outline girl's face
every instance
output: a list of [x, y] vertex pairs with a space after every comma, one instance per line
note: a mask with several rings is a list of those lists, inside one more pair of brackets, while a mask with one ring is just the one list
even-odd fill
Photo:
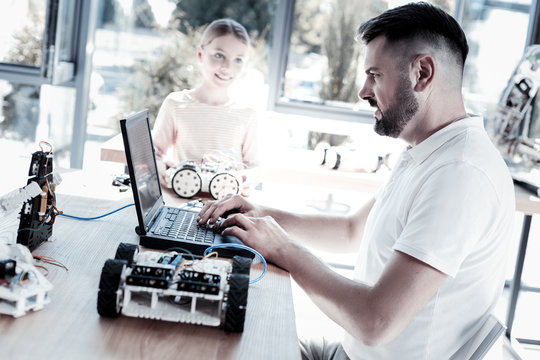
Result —
[[204, 77], [204, 81], [215, 86], [226, 87], [230, 86], [237, 78], [241, 74], [248, 56], [248, 45], [243, 42], [232, 34], [217, 37], [203, 47], [199, 46], [197, 55], [202, 67], [202, 72]]

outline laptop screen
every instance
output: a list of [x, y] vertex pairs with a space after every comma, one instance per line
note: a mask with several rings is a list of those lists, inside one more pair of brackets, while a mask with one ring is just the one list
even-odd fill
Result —
[[146, 227], [149, 220], [148, 215], [162, 205], [162, 201], [159, 201], [162, 196], [155, 157], [147, 110], [143, 110], [125, 119], [124, 139], [126, 151], [126, 157], [130, 174], [136, 204], [140, 209], [142, 218]]

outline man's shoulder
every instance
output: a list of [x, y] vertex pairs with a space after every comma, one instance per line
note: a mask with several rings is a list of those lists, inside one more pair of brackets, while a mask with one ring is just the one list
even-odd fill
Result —
[[460, 160], [476, 164], [482, 165], [486, 160], [490, 159], [496, 162], [503, 163], [502, 157], [500, 153], [494, 145], [489, 136], [480, 122], [482, 118], [476, 118], [457, 126], [446, 134], [446, 139], [441, 140], [440, 146], [433, 152], [437, 154], [436, 158], [446, 158], [449, 160]]
[[513, 187], [511, 177], [507, 166], [500, 153], [491, 141], [489, 137], [483, 129], [469, 128], [446, 143], [435, 153], [438, 155], [433, 158], [430, 166], [432, 174], [438, 174], [437, 178], [450, 178], [455, 186], [462, 186], [466, 188], [470, 187], [475, 188], [482, 187], [486, 190], [491, 189], [491, 191], [497, 194], [497, 198], [501, 201], [506, 198], [513, 198]]

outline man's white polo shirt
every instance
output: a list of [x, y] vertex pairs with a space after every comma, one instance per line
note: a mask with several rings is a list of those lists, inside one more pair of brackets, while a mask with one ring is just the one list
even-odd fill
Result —
[[503, 288], [508, 245], [511, 239], [515, 202], [512, 180], [504, 161], [484, 130], [482, 117], [469, 117], [446, 126], [419, 144], [405, 151], [396, 165], [388, 182], [377, 195], [377, 199], [368, 219], [354, 275], [354, 279], [372, 286], [376, 283], [394, 251], [400, 251], [416, 258], [448, 275], [444, 283], [400, 335], [388, 344], [378, 347], [368, 347], [346, 333], [343, 346], [352, 359], [447, 359], [469, 339], [495, 305]]

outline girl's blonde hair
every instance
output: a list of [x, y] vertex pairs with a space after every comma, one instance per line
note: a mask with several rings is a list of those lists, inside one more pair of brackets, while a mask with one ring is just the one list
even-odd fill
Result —
[[207, 45], [211, 42], [216, 38], [230, 34], [232, 34], [238, 39], [248, 45], [250, 44], [250, 39], [248, 34], [245, 28], [239, 23], [234, 20], [228, 18], [224, 18], [215, 20], [207, 26], [202, 35], [201, 42], [201, 46]]

